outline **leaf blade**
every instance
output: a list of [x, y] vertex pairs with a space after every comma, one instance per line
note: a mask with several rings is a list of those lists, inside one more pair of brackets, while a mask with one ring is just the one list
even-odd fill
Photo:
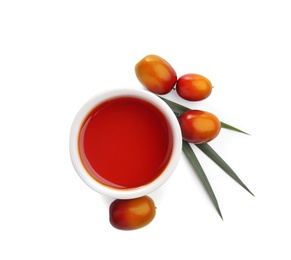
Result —
[[191, 165], [194, 169], [196, 173], [200, 179], [212, 201], [218, 213], [222, 219], [223, 219], [218, 203], [218, 202], [210, 184], [204, 171], [196, 156], [189, 143], [183, 140], [183, 151]]
[[226, 129], [241, 133], [248, 135], [251, 135], [249, 134], [248, 133], [237, 128], [221, 121], [220, 120], [221, 126], [221, 127]]
[[213, 161], [223, 170], [233, 179], [241, 186], [246, 190], [252, 195], [254, 196], [254, 195], [240, 179], [237, 175], [227, 163], [222, 159], [208, 143], [204, 143], [202, 144], [196, 144], [197, 147], [203, 152]]
[[187, 107], [186, 107], [174, 102], [167, 99], [163, 97], [159, 97], [173, 110], [174, 113], [179, 115], [189, 110], [191, 109]]

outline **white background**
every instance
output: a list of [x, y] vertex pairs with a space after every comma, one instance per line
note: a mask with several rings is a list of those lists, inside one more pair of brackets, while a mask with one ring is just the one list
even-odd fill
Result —
[[[37, 1], [28, 1], [1, 0], [0, 5], [0, 161], [0, 259], [168, 259], [251, 259], [291, 259], [290, 244], [291, 220], [290, 205], [291, 192], [290, 185], [290, 86], [291, 50], [290, 27], [291, 21], [289, 1], [278, 0], [226, 1], [149, 0], [145, 1], [114, 0], [102, 1], [67, 1], [63, 0]], [[84, 184], [74, 170], [70, 160], [68, 145], [71, 123], [79, 108], [91, 97], [101, 91], [111, 88], [143, 88], [137, 80], [134, 71], [135, 64], [146, 55], [154, 53], [161, 56], [171, 63], [179, 76], [186, 73], [199, 73], [209, 78], [215, 87], [212, 94], [207, 100], [196, 103], [185, 102], [172, 93], [167, 98], [195, 108], [200, 108], [215, 113], [221, 120], [249, 132], [250, 136], [223, 130], [218, 138], [211, 142], [212, 147], [226, 160], [255, 195], [255, 198], [238, 185], [199, 151], [197, 153], [217, 197], [224, 219], [220, 218], [187, 160], [182, 156], [174, 174], [164, 186], [150, 195], [156, 203], [157, 215], [151, 224], [140, 230], [126, 232], [115, 229], [108, 222], [108, 207], [112, 200], [96, 193]]]

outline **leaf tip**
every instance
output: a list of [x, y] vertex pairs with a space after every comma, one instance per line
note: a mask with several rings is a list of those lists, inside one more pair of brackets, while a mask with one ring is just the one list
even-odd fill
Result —
[[223, 217], [221, 213], [222, 212], [219, 212], [220, 218], [221, 216], [222, 221], [224, 221]]

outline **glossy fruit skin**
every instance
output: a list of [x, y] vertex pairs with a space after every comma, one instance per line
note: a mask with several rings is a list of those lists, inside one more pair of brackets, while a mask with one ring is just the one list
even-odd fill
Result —
[[116, 228], [122, 230], [133, 230], [141, 228], [149, 224], [154, 218], [156, 214], [156, 208], [154, 202], [149, 196], [144, 196], [139, 198], [131, 199], [124, 200], [118, 199], [112, 202], [109, 209], [110, 221], [111, 225]]
[[177, 80], [176, 89], [177, 94], [184, 99], [188, 100], [189, 101], [200, 101], [207, 98], [211, 93], [212, 91], [212, 83], [205, 77], [201, 75], [197, 74], [190, 73], [182, 76]]
[[188, 110], [179, 116], [178, 120], [180, 125], [183, 139], [191, 143], [199, 144], [208, 142], [212, 140], [217, 137], [219, 133], [221, 128], [221, 124], [218, 118], [212, 113], [200, 110]]
[[159, 56], [155, 55], [147, 55], [136, 64], [135, 68], [135, 72], [138, 79], [142, 85], [150, 91], [156, 94], [161, 94], [161, 95], [169, 93], [175, 85], [177, 81], [177, 75], [175, 71], [171, 65], [165, 60]]

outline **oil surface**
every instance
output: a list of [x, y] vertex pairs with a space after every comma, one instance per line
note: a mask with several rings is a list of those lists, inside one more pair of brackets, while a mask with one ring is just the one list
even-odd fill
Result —
[[168, 122], [162, 113], [149, 102], [137, 98], [129, 97], [121, 97], [104, 102], [92, 110], [86, 118], [80, 130], [79, 139], [79, 148], [80, 156], [85, 167], [92, 177], [103, 184], [116, 188], [132, 188], [141, 186], [149, 183], [158, 177], [167, 165], [171, 156], [173, 145], [172, 133]]

